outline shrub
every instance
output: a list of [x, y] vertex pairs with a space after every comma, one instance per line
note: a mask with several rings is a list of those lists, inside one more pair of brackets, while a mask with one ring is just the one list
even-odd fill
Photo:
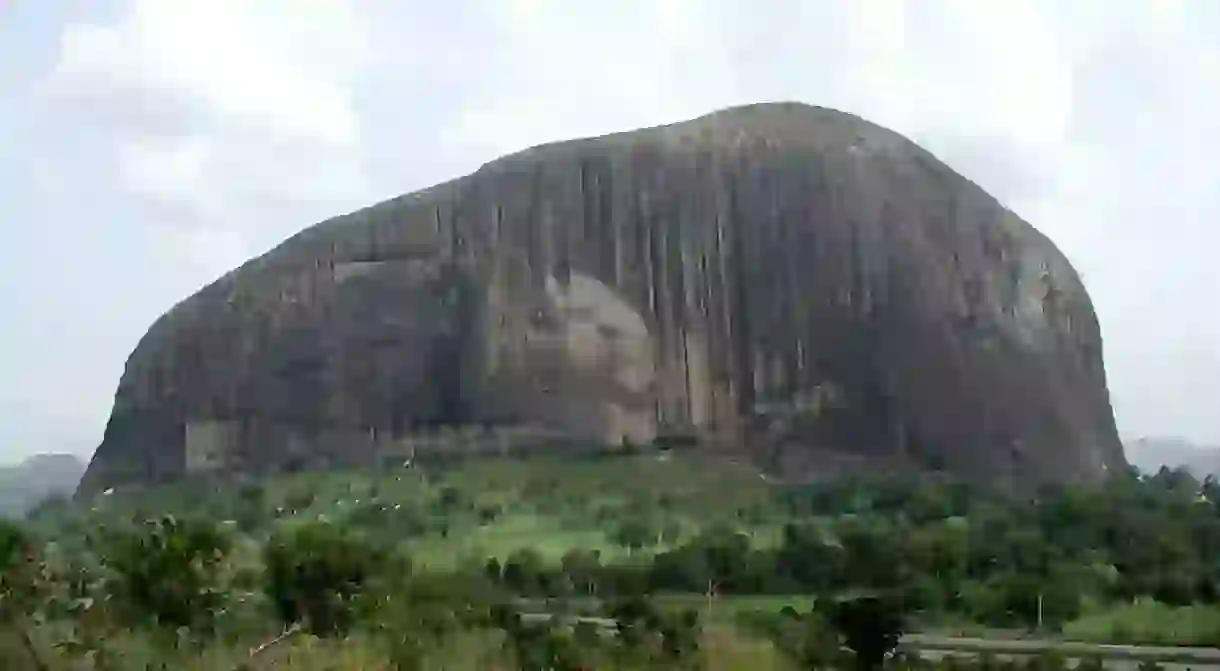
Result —
[[837, 661], [839, 644], [837, 636], [822, 614], [816, 612], [801, 615], [788, 605], [779, 611], [744, 611], [737, 616], [737, 624], [745, 631], [769, 640], [779, 652], [796, 664], [800, 668], [830, 668]]
[[24, 529], [14, 523], [0, 520], [0, 622], [9, 623], [18, 617], [25, 614], [31, 603], [36, 567], [34, 544]]
[[275, 606], [278, 615], [285, 624], [298, 624], [307, 631], [321, 637], [345, 634], [355, 621], [357, 600], [366, 590], [379, 563], [388, 557], [367, 542], [332, 525], [324, 523], [307, 523], [294, 528], [277, 532], [269, 541], [264, 551], [266, 574], [265, 592]]
[[37, 668], [45, 668], [29, 636], [29, 619], [37, 610], [40, 598], [41, 576], [34, 543], [22, 528], [12, 523], [0, 519], [0, 631], [11, 635], [20, 651], [9, 654], [6, 649], [9, 642], [0, 639], [0, 661], [6, 662], [23, 657]]
[[142, 528], [112, 534], [101, 544], [101, 560], [110, 592], [117, 601], [117, 614], [131, 624], [136, 625], [151, 621], [153, 625], [172, 630], [184, 627], [197, 632], [210, 632], [224, 598], [220, 580], [223, 565], [230, 548], [230, 539], [213, 525], [202, 521], [180, 520], [168, 515], [162, 518], [147, 521]]
[[871, 596], [853, 598], [830, 602], [825, 608], [829, 621], [842, 635], [845, 646], [855, 652], [857, 669], [879, 669], [886, 655], [895, 649], [902, 634], [903, 622], [902, 611], [893, 599]]

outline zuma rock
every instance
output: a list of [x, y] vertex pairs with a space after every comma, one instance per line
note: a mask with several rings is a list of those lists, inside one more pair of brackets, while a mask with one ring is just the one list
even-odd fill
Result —
[[1098, 321], [1079, 277], [1050, 240], [910, 140], [852, 115], [799, 104], [765, 104], [729, 109], [683, 123], [537, 147], [490, 162], [473, 174], [314, 225], [174, 306], [151, 327], [128, 360], [104, 436], [80, 489], [84, 494], [125, 482], [151, 482], [193, 473], [276, 470], [372, 460], [422, 449], [449, 451], [511, 450], [524, 443], [570, 449], [685, 435], [707, 449], [738, 449], [790, 476], [815, 475], [823, 456], [906, 464], [1004, 483], [1088, 482], [1125, 465], [1106, 388]]

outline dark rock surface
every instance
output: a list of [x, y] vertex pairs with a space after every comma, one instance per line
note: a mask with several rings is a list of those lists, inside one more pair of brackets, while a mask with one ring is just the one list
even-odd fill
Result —
[[1107, 393], [1098, 323], [1081, 280], [1052, 243], [973, 184], [903, 137], [846, 113], [796, 104], [762, 104], [726, 110], [684, 123], [534, 148], [490, 163], [465, 177], [320, 223], [225, 276], [171, 309], [150, 328], [128, 361], [104, 437], [80, 490], [86, 493], [124, 481], [149, 481], [193, 471], [275, 469], [407, 451], [444, 427], [456, 427], [449, 443], [501, 445], [525, 436], [573, 445], [648, 441], [660, 434], [698, 435], [704, 445], [742, 449], [791, 476], [817, 472], [820, 454], [863, 460], [893, 460], [1001, 482], [1090, 481], [1125, 463]]

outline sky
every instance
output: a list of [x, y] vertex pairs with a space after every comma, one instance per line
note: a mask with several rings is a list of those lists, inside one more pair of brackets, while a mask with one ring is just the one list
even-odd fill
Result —
[[846, 110], [903, 133], [976, 182], [1053, 239], [1085, 279], [1101, 321], [1108, 379], [1119, 429], [1125, 436], [1168, 435], [1220, 446], [1220, 167], [1220, 2], [1180, 0], [905, 0], [575, 2], [539, 0], [377, 2], [370, 0], [0, 0], [0, 237], [9, 251], [0, 273], [0, 462], [43, 451], [90, 454], [99, 443], [126, 358], [148, 326], [175, 302], [311, 223], [466, 173], [500, 155], [540, 143], [678, 121], [739, 103], [791, 100]]

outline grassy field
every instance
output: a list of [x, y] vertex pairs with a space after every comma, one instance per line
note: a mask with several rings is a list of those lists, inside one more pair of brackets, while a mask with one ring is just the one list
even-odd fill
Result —
[[1220, 613], [1217, 609], [1201, 606], [1171, 607], [1148, 599], [1130, 605], [1107, 609], [1088, 614], [1064, 626], [1063, 638], [1089, 642], [1139, 645], [1214, 646], [1220, 644]]
[[[771, 490], [752, 467], [720, 459], [644, 456], [599, 459], [475, 459], [447, 469], [396, 468], [391, 470], [292, 474], [263, 481], [260, 505], [281, 524], [299, 520], [343, 520], [362, 507], [416, 510], [431, 518], [427, 529], [404, 540], [416, 565], [443, 570], [469, 559], [504, 558], [520, 548], [531, 548], [555, 563], [571, 548], [598, 551], [605, 561], [643, 560], [693, 536], [712, 523], [727, 524], [751, 534], [760, 545], [777, 542], [780, 525], [761, 519]], [[146, 517], [156, 514], [207, 514], [222, 521], [234, 517], [232, 502], [241, 496], [241, 485], [196, 483], [190, 485], [126, 490], [96, 500], [94, 519]], [[626, 514], [643, 509], [660, 510], [670, 534], [632, 552], [613, 540], [614, 521]], [[455, 504], [447, 509], [435, 509], [435, 502], [451, 491]], [[480, 518], [480, 511], [494, 511], [494, 517]]]

